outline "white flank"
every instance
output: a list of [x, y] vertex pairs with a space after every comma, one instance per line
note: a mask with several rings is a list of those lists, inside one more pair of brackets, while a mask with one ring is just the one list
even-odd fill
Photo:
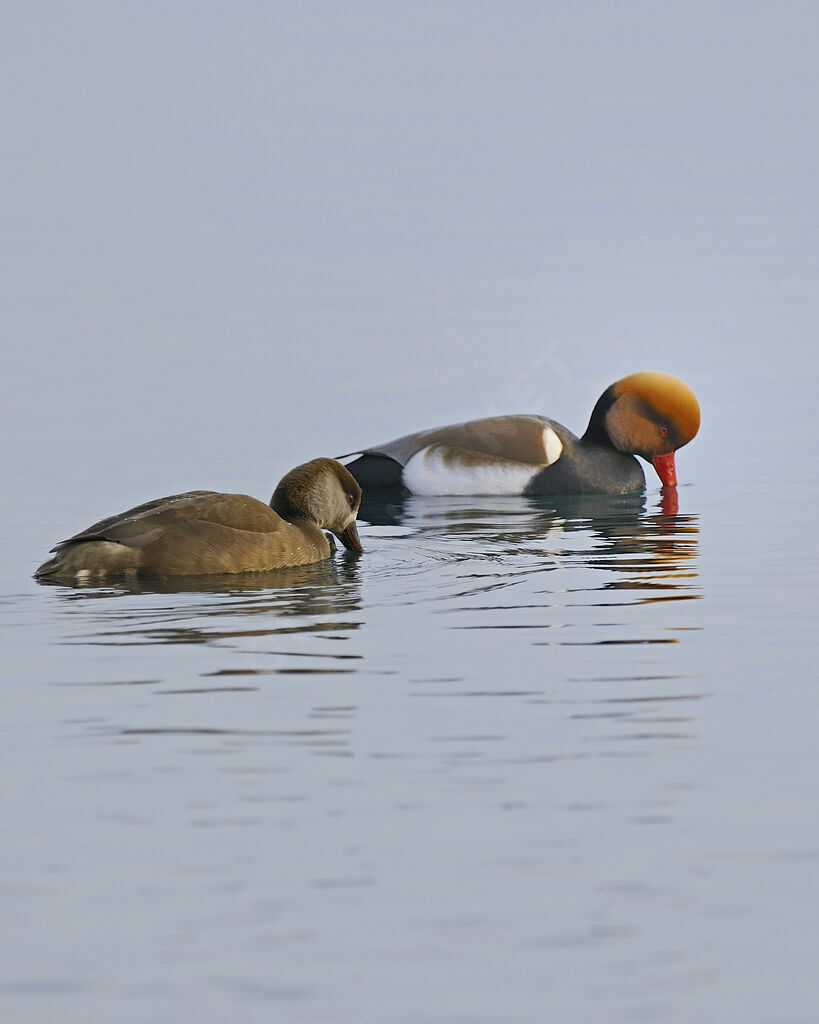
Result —
[[403, 484], [414, 494], [428, 496], [505, 495], [521, 494], [526, 486], [539, 470], [539, 467], [511, 462], [488, 462], [483, 465], [462, 463], [455, 458], [444, 459], [438, 446], [421, 450], [409, 460], [403, 470]]
[[543, 442], [546, 459], [546, 465], [553, 465], [560, 457], [563, 450], [563, 445], [555, 431], [550, 427], [545, 427], [543, 431]]

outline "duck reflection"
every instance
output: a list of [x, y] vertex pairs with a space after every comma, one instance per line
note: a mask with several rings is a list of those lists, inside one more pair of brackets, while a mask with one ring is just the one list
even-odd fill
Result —
[[514, 496], [470, 498], [366, 498], [361, 506], [360, 519], [374, 525], [408, 528], [423, 531], [425, 535], [471, 542], [465, 550], [474, 553], [476, 541], [490, 558], [507, 558], [532, 552], [550, 556], [540, 563], [538, 570], [558, 569], [564, 565], [581, 566], [610, 573], [617, 578], [602, 582], [600, 589], [663, 590], [663, 597], [643, 596], [643, 601], [695, 598], [699, 530], [698, 515], [679, 513], [675, 489], [664, 488], [658, 498], [649, 499], [642, 494], [608, 496], [592, 495], [558, 497]]
[[94, 629], [93, 638], [85, 633], [81, 641], [120, 645], [149, 643], [204, 644], [268, 635], [346, 632], [360, 628], [361, 593], [359, 560], [345, 554], [317, 563], [251, 575], [235, 576], [157, 578], [145, 581], [120, 579], [101, 585], [41, 581], [41, 585], [53, 587], [55, 598], [66, 611], [76, 615], [86, 630], [90, 624]]

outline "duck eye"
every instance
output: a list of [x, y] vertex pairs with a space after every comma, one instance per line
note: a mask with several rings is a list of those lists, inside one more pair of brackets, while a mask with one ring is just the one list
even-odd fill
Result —
[[664, 425], [662, 425], [659, 429], [660, 434], [664, 437], [668, 435], [668, 427]]

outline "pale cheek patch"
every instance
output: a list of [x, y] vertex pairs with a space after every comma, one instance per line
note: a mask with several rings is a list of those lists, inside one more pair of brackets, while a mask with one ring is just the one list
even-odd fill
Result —
[[510, 495], [521, 494], [540, 468], [501, 460], [490, 460], [484, 463], [462, 460], [450, 454], [445, 456], [439, 448], [429, 448], [417, 453], [407, 462], [403, 472], [403, 483], [413, 494], [425, 496]]
[[547, 466], [554, 464], [561, 456], [563, 449], [563, 445], [560, 439], [554, 430], [550, 427], [545, 427], [543, 431], [543, 444]]

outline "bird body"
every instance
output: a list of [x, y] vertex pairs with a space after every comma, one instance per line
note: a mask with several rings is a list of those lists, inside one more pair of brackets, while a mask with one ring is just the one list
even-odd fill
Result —
[[700, 420], [699, 406], [691, 389], [675, 376], [649, 371], [630, 375], [610, 386], [597, 401], [585, 433], [580, 438], [556, 421], [540, 415], [497, 416], [421, 431], [365, 449], [348, 467], [366, 492], [399, 492], [426, 495], [632, 493], [643, 489], [646, 479], [635, 454], [652, 463], [665, 486], [676, 484], [674, 451], [696, 436]]
[[347, 548], [361, 551], [355, 521], [362, 491], [345, 467], [330, 459], [316, 459], [289, 472], [277, 487], [269, 506], [248, 495], [200, 490], [159, 498], [98, 522], [53, 548], [54, 556], [37, 569], [36, 578], [61, 579], [131, 575], [148, 576], [181, 576], [261, 572], [320, 561], [330, 556], [331, 546], [322, 529], [333, 531]]

